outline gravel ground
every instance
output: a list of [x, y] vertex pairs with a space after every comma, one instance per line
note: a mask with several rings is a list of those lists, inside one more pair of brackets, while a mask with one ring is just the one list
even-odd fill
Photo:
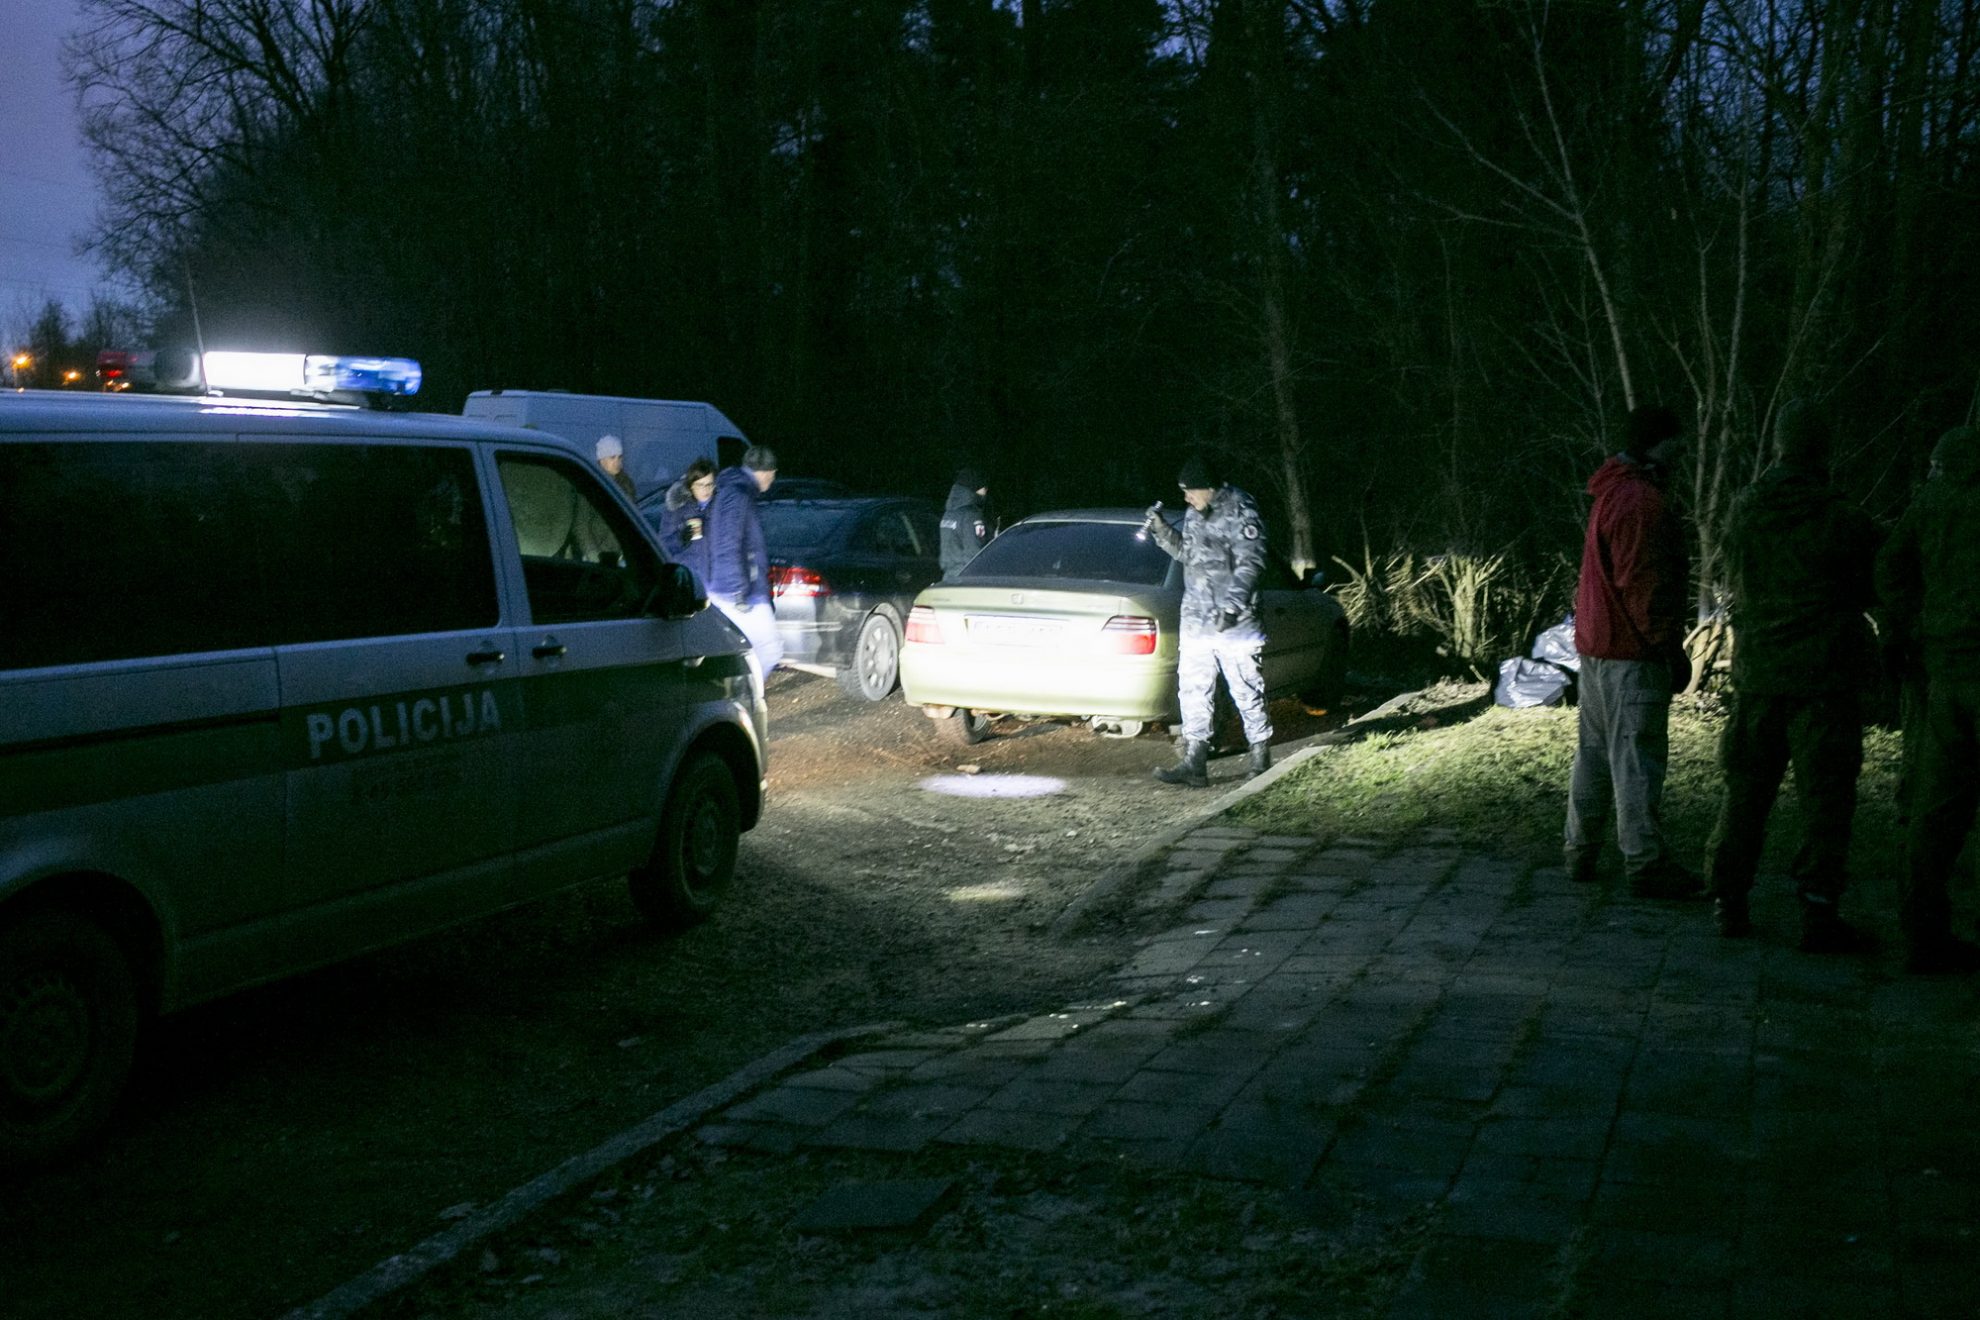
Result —
[[[9, 1316], [138, 1315], [263, 1316], [306, 1301], [498, 1194], [803, 1033], [886, 1019], [933, 1026], [1053, 1004], [1122, 959], [1136, 931], [1089, 923], [1075, 941], [1050, 936], [1051, 920], [1093, 880], [1174, 819], [1178, 795], [1146, 778], [1174, 755], [1166, 738], [1107, 739], [1069, 724], [1007, 722], [977, 747], [950, 747], [899, 698], [872, 706], [843, 696], [829, 680], [781, 673], [772, 680], [771, 809], [749, 837], [732, 900], [705, 926], [667, 939], [644, 930], [618, 884], [602, 883], [390, 952], [202, 1008], [162, 1024], [111, 1139], [76, 1164], [11, 1184], [0, 1204]], [[1284, 741], [1334, 725], [1282, 702], [1273, 711]], [[1235, 783], [1240, 758], [1222, 759], [1212, 777]]]

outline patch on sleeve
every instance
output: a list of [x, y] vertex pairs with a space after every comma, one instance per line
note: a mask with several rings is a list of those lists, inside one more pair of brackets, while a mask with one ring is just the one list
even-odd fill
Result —
[[1247, 540], [1256, 540], [1261, 534], [1259, 524], [1253, 520], [1243, 525], [1243, 535]]

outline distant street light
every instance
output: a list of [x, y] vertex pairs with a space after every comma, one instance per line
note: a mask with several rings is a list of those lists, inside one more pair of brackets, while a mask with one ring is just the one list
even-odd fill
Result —
[[63, 374], [63, 382], [65, 385], [77, 383], [81, 377], [81, 372], [76, 369], [68, 369]]
[[12, 383], [17, 388], [25, 388], [25, 377], [33, 361], [30, 354], [24, 351], [15, 353], [11, 360], [11, 364], [13, 376]]

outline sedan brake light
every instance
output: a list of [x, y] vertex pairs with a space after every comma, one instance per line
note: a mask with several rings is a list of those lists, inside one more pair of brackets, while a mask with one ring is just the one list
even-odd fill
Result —
[[801, 567], [773, 565], [769, 572], [769, 579], [774, 597], [814, 598], [830, 594], [830, 589], [817, 571]]
[[1153, 654], [1156, 649], [1158, 630], [1156, 620], [1141, 616], [1115, 616], [1107, 621], [1102, 630], [1102, 639], [1105, 649], [1118, 654], [1135, 655]]
[[905, 641], [910, 643], [929, 644], [942, 644], [944, 640], [939, 622], [932, 606], [912, 606], [905, 628]]

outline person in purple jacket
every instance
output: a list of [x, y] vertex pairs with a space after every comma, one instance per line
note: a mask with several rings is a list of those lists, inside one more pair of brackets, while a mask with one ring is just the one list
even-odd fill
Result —
[[758, 511], [758, 499], [772, 487], [777, 475], [777, 457], [767, 445], [752, 445], [744, 452], [740, 466], [719, 471], [708, 515], [709, 563], [706, 586], [710, 600], [748, 637], [760, 673], [765, 679], [782, 659], [783, 648], [774, 616], [769, 557]]
[[713, 461], [705, 457], [695, 459], [665, 494], [659, 533], [662, 544], [669, 557], [691, 568], [706, 590], [710, 573], [710, 553], [709, 516], [715, 493], [717, 470]]

